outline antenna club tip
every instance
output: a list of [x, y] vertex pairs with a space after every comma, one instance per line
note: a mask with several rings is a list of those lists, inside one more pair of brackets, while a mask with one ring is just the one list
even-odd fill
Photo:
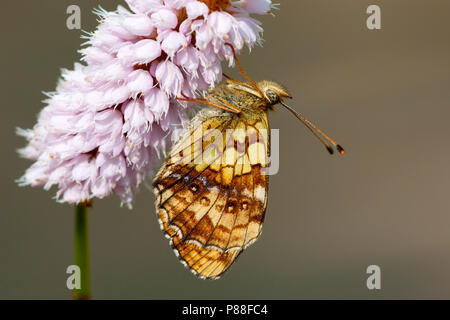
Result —
[[341, 155], [345, 155], [345, 151], [343, 147], [339, 145], [335, 146], [337, 147], [337, 149]]
[[334, 150], [329, 146], [326, 146], [327, 151], [332, 155], [334, 154]]

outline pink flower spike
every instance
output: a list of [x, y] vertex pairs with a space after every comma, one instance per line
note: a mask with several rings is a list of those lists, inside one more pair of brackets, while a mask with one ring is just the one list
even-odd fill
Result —
[[142, 93], [143, 94], [149, 91], [153, 86], [153, 79], [149, 72], [144, 70], [138, 69], [129, 74], [127, 82], [127, 87], [130, 91], [133, 98], [135, 99], [138, 95]]
[[157, 88], [153, 88], [145, 95], [144, 99], [144, 103], [147, 109], [148, 107], [154, 115], [157, 122], [167, 114], [169, 107], [169, 100], [167, 96], [164, 92]]
[[122, 24], [129, 32], [135, 35], [140, 36], [148, 36], [146, 37], [152, 36], [154, 31], [154, 27], [150, 19], [147, 15], [143, 14], [138, 14], [125, 18]]
[[126, 133], [135, 132], [139, 134], [143, 133], [147, 131], [149, 127], [149, 123], [145, 117], [145, 113], [144, 109], [145, 107], [142, 101], [140, 99], [136, 100], [132, 100], [124, 103], [121, 110], [123, 114], [126, 123], [123, 127], [123, 132]]
[[100, 23], [97, 29], [86, 37], [85, 47], [80, 50], [83, 63], [75, 63], [72, 70], [63, 70], [55, 92], [49, 93], [35, 126], [28, 130], [17, 129], [17, 133], [29, 142], [18, 154], [34, 162], [17, 182], [22, 186], [42, 187], [47, 190], [54, 187], [58, 201], [77, 204], [95, 198], [102, 198], [115, 193], [126, 205], [131, 206], [134, 192], [143, 182], [171, 145], [179, 136], [187, 119], [184, 110], [194, 105], [176, 100], [182, 93], [194, 98], [197, 90], [205, 90], [222, 80], [222, 63], [225, 59], [230, 65], [234, 62], [232, 51], [226, 44], [232, 44], [238, 53], [245, 45], [250, 49], [261, 42], [262, 29], [258, 20], [251, 18], [250, 14], [266, 13], [275, 6], [268, 0], [215, 1], [183, 0], [125, 0], [132, 11], [120, 6], [114, 11], [97, 10]]
[[78, 163], [74, 165], [73, 169], [72, 170], [72, 177], [73, 181], [78, 182], [82, 182], [87, 180], [92, 177], [96, 177], [96, 170], [95, 163], [93, 163], [88, 155], [85, 155], [78, 158]]
[[191, 75], [194, 79], [198, 77], [198, 73], [197, 71], [200, 63], [199, 54], [197, 49], [192, 47], [189, 47], [185, 49], [180, 51], [176, 56], [176, 58], [175, 63], [183, 68], [183, 69], [187, 73]]
[[169, 9], [162, 9], [157, 11], [151, 15], [151, 20], [154, 26], [158, 28], [159, 29], [173, 29], [177, 26], [178, 22], [177, 18], [176, 13]]
[[184, 79], [183, 75], [181, 71], [173, 62], [169, 61], [160, 62], [156, 68], [155, 74], [161, 88], [168, 94], [174, 96], [180, 96], [181, 90], [182, 85], [183, 87]]
[[188, 19], [193, 20], [201, 16], [202, 16], [206, 19], [207, 16], [209, 12], [209, 8], [208, 7], [205, 3], [197, 1], [193, 1], [186, 4], [186, 12], [188, 16]]
[[162, 0], [125, 0], [130, 8], [136, 13], [148, 14], [154, 12], [163, 7]]
[[232, 27], [233, 21], [231, 17], [228, 13], [222, 12], [212, 12], [214, 13], [210, 14], [207, 21], [209, 26], [213, 29], [215, 34], [220, 38], [224, 38], [230, 31]]
[[276, 4], [272, 4], [271, 0], [241, 0], [239, 3], [242, 7], [243, 8], [250, 13], [255, 14], [272, 14], [271, 10], [276, 8]]
[[182, 48], [186, 48], [187, 46], [187, 42], [186, 37], [182, 34], [178, 32], [174, 31], [171, 31], [167, 36], [161, 44], [161, 48], [166, 52], [171, 59], [173, 58], [176, 52]]
[[130, 44], [123, 47], [118, 51], [117, 57], [121, 60], [127, 65], [145, 64], [152, 61], [161, 55], [161, 49], [159, 44], [154, 40], [148, 39], [144, 39], [134, 44]]
[[174, 9], [179, 10], [185, 7], [187, 3], [188, 3], [195, 0], [164, 0], [165, 5], [170, 8]]

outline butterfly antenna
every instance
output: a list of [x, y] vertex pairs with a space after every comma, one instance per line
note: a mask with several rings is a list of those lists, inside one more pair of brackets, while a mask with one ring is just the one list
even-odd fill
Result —
[[335, 146], [338, 151], [341, 155], [345, 155], [345, 150], [338, 143], [332, 139], [310, 121], [307, 119], [305, 117], [289, 106], [282, 102], [280, 102], [283, 106], [296, 116], [322, 143], [330, 154], [333, 154], [334, 152], [333, 148], [331, 147], [329, 143], [330, 143]]
[[[241, 73], [250, 83], [258, 92], [261, 96], [261, 98], [264, 98], [264, 94], [262, 92], [256, 84], [247, 74], [244, 70], [240, 63], [238, 58], [237, 57], [234, 47], [230, 44], [229, 43], [225, 43], [225, 45], [227, 45], [231, 48], [233, 55], [235, 61]], [[227, 78], [228, 78], [228, 76], [224, 76]]]

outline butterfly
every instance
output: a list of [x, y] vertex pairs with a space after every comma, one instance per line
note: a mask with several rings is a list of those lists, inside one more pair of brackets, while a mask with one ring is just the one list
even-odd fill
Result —
[[154, 179], [152, 184], [156, 199], [156, 209], [160, 225], [180, 261], [197, 276], [203, 279], [218, 279], [233, 263], [243, 251], [257, 240], [261, 233], [268, 199], [268, 176], [265, 172], [269, 166], [270, 150], [270, 141], [268, 113], [277, 104], [282, 104], [309, 128], [324, 144], [329, 152], [334, 153], [329, 143], [336, 147], [340, 154], [344, 154], [343, 148], [300, 114], [285, 104], [284, 100], [291, 98], [291, 94], [280, 84], [266, 80], [255, 83], [246, 74], [237, 59], [235, 60], [247, 82], [234, 80], [225, 75], [227, 80], [207, 92], [204, 99], [192, 99], [185, 96], [179, 100], [192, 101], [206, 105], [192, 119], [178, 142], [174, 144], [165, 162]]

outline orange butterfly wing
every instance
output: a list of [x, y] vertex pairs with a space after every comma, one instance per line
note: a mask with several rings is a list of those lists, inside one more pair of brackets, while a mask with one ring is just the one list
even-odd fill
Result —
[[[260, 235], [264, 219], [267, 201], [268, 176], [263, 174], [262, 169], [268, 166], [269, 147], [269, 137], [260, 133], [268, 129], [267, 113], [254, 114], [244, 113], [236, 115], [210, 109], [206, 109], [192, 120], [192, 125], [172, 150], [167, 160], [153, 181], [154, 192], [157, 198], [156, 208], [160, 223], [176, 254], [184, 265], [200, 278], [217, 279], [229, 268], [243, 250], [255, 241]], [[238, 145], [246, 147], [241, 149]]]

